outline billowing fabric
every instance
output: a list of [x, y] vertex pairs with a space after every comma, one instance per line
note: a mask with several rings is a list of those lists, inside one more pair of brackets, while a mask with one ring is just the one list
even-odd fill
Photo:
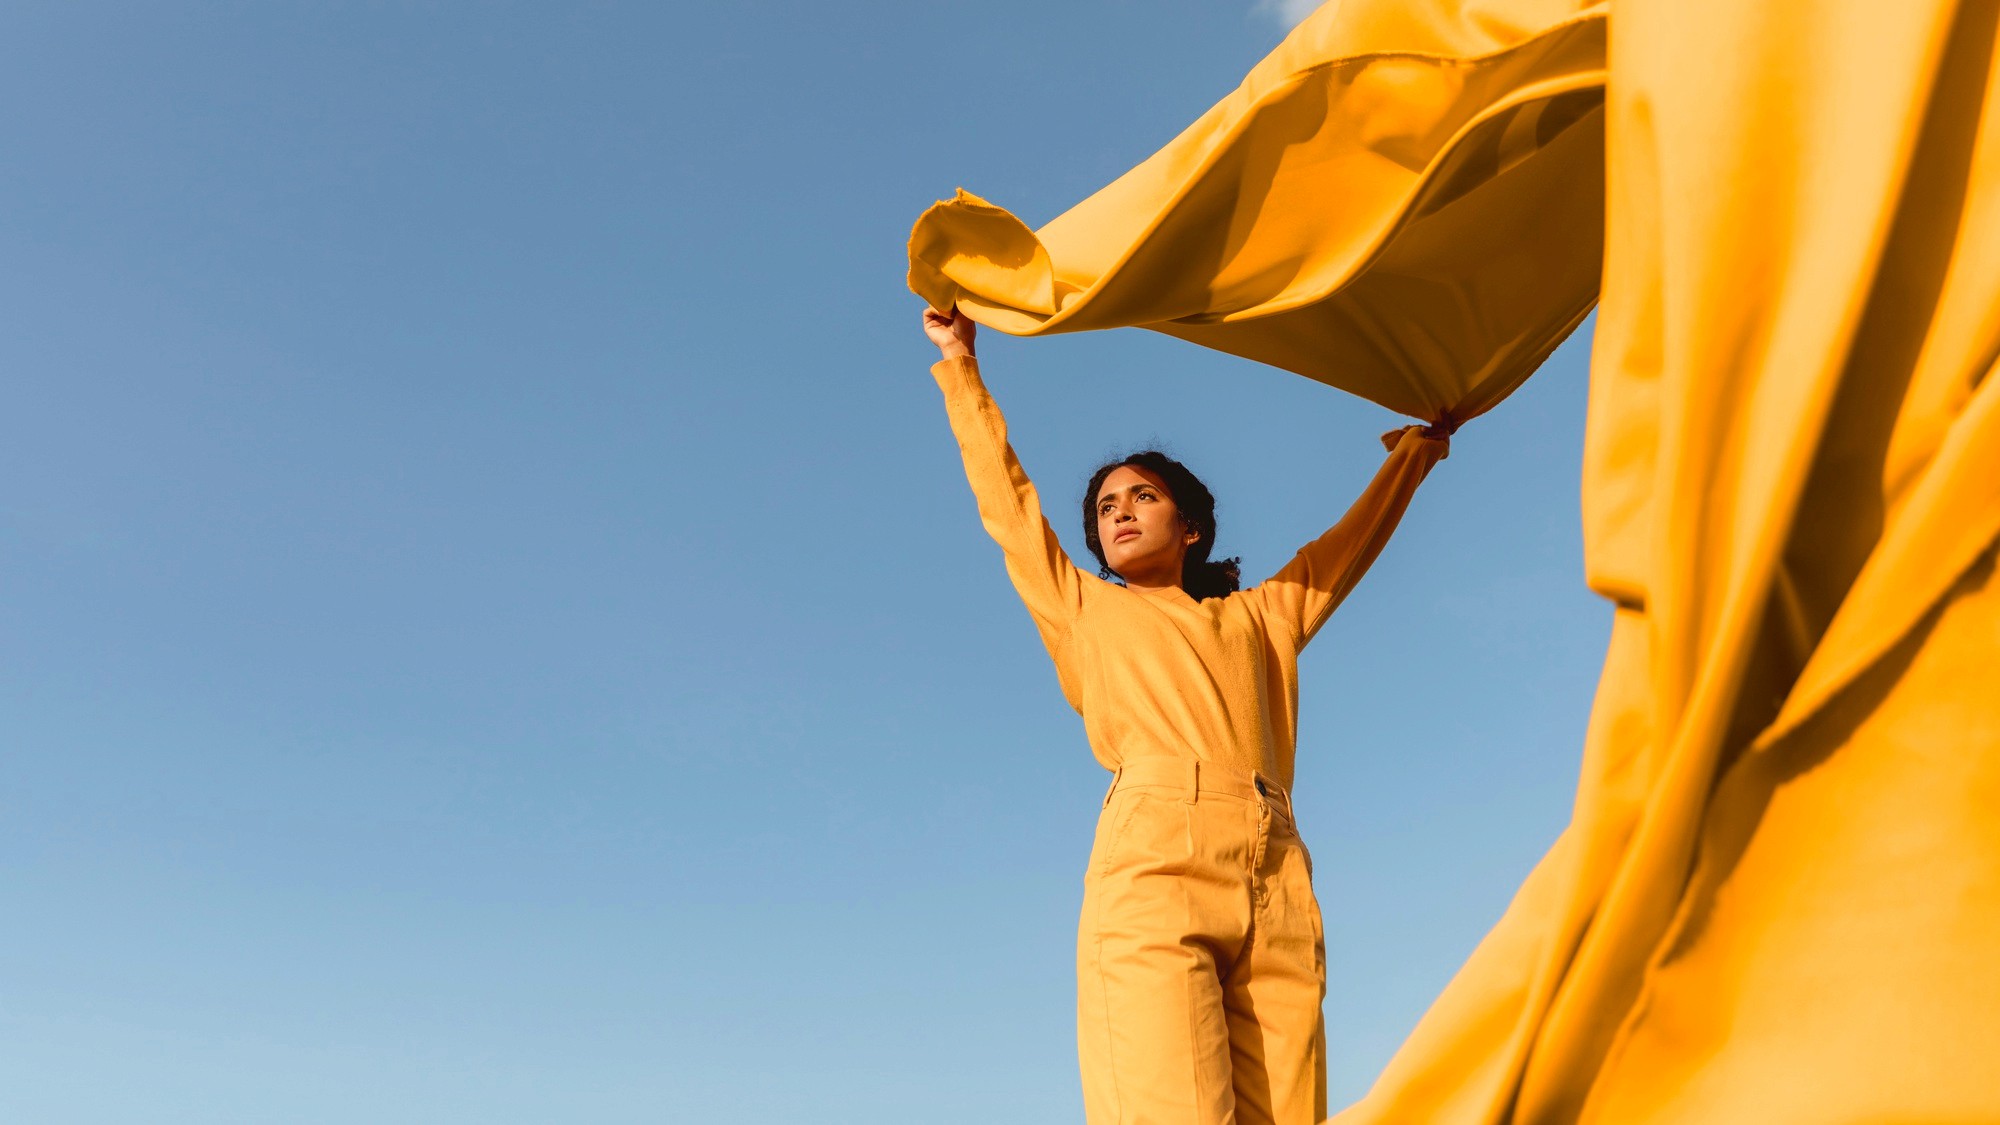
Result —
[[1564, 0], [1426, 4], [1394, 0], [1349, 0], [1304, 22], [1227, 97], [1153, 157], [1035, 233], [1002, 209], [963, 193], [923, 214], [911, 235], [910, 286], [940, 311], [956, 305], [981, 323], [1021, 335], [1139, 325], [1297, 372], [1426, 420], [1479, 415], [1519, 384], [1587, 314], [1598, 292], [1602, 195], [1603, 5]]
[[1088, 1125], [1314, 1125], [1326, 1112], [1324, 937], [1306, 853], [1285, 791], [1267, 780], [1198, 762], [1150, 758], [1122, 768], [1105, 798], [1086, 878], [1077, 945], [1079, 1057]]
[[932, 367], [985, 529], [1001, 548], [1007, 570], [1055, 665], [1064, 695], [1081, 716], [1093, 755], [1108, 770], [1145, 758], [1196, 759], [1266, 776], [1289, 788], [1293, 777], [1298, 705], [1297, 657], [1385, 546], [1419, 485], [1448, 449], [1448, 441], [1407, 427], [1376, 476], [1343, 517], [1266, 581], [1224, 597], [1197, 600], [1178, 587], [1155, 591], [1134, 589], [1087, 574], [1071, 562], [1043, 514], [1039, 495], [1008, 443], [1004, 418], [982, 382], [976, 360], [969, 356], [941, 361]]
[[[1911, 1122], [2000, 1120], [2000, 956], [2000, 691], [2000, 602], [1991, 562], [2000, 513], [2000, 195], [2000, 86], [1995, 77], [1997, 0], [1616, 0], [1605, 73], [1604, 261], [1586, 433], [1583, 505], [1587, 580], [1617, 606], [1570, 825], [1362, 1102], [1337, 1117], [1346, 1125], [1411, 1122]], [[1582, 207], [1574, 230], [1528, 222], [1494, 228], [1433, 260], [1436, 273], [1484, 276], [1499, 254], [1553, 324], [1575, 306], [1568, 294], [1527, 283], [1576, 248], [1598, 244], [1595, 216]], [[1400, 0], [1413, 22], [1522, 28], [1530, 44], [1570, 26], [1541, 4]], [[1329, 100], [1325, 110], [1356, 134], [1416, 111], [1391, 96]], [[1382, 225], [1330, 184], [1316, 207], [1358, 225], [1333, 234], [1304, 223], [1294, 233], [1335, 246]], [[1218, 294], [1214, 307], [1175, 307], [1180, 318], [1241, 311], [1194, 253], [1196, 275], [1173, 284]], [[1300, 34], [1335, 40], [1328, 26], [1368, 18], [1368, 5], [1329, 5]], [[1259, 244], [1270, 269], [1314, 258], [1314, 248]], [[1438, 380], [1432, 398], [1452, 408], [1465, 383]], [[977, 259], [962, 242], [924, 262]], [[1174, 262], [1174, 246], [1149, 240], [1154, 262]], [[1443, 323], [1417, 300], [1418, 323]]]

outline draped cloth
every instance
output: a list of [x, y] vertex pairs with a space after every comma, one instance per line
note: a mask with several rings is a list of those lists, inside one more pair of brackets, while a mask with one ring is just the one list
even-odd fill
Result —
[[1139, 325], [1306, 375], [1426, 420], [1477, 415], [1515, 388], [1588, 313], [1597, 295], [1601, 249], [1604, 29], [1601, 7], [1557, 0], [1438, 6], [1369, 0], [1307, 19], [1226, 98], [1158, 153], [1035, 233], [1005, 211], [963, 192], [922, 215], [911, 238], [910, 286], [938, 309], [956, 304], [981, 323], [1019, 335]]
[[1138, 324], [1287, 368], [1418, 417], [1470, 417], [1497, 403], [1598, 300], [1582, 497], [1587, 581], [1617, 607], [1570, 823], [1362, 1101], [1337, 1122], [1968, 1122], [2000, 1120], [2000, 591], [1993, 558], [2000, 511], [2000, 188], [1999, 0], [1617, 0], [1607, 7], [1532, 0], [1344, 0], [1309, 17], [1232, 95], [1147, 162], [1037, 233], [971, 196], [934, 207], [912, 234], [912, 288], [1017, 334]]

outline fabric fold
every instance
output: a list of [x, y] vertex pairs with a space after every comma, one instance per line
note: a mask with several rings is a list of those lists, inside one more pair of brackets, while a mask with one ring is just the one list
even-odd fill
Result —
[[1293, 371], [1424, 420], [1476, 417], [1506, 396], [1582, 321], [1597, 297], [1601, 259], [1605, 5], [1552, 0], [1456, 5], [1421, 11], [1387, 0], [1327, 6], [1306, 20], [1227, 97], [1149, 159], [1038, 231], [966, 191], [925, 211], [910, 236], [910, 287], [940, 310], [956, 305], [983, 324], [1020, 336], [1138, 325]]
[[1153, 157], [1039, 231], [968, 195], [931, 209], [912, 233], [911, 286], [927, 299], [1020, 335], [1138, 325], [1295, 371], [1421, 419], [1471, 418], [1503, 398], [1591, 308], [1600, 290], [1581, 496], [1587, 583], [1616, 606], [1569, 826], [1364, 1099], [1337, 1115], [1341, 1125], [2000, 1120], [2000, 1086], [1986, 1076], [2000, 1049], [2000, 823], [2000, 696], [1990, 689], [2000, 658], [2000, 367], [2000, 0], [1619, 0], [1617, 37], [1607, 40], [1605, 6], [1544, 0], [1361, 0], [1323, 6], [1210, 112]]

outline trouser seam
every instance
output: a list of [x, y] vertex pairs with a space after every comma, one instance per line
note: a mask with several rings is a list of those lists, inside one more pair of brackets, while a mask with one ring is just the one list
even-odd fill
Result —
[[1104, 1044], [1105, 1057], [1111, 1081], [1113, 1121], [1121, 1125], [1124, 1120], [1123, 1099], [1111, 1027], [1111, 1011], [1108, 984], [1104, 967], [1102, 926], [1096, 923], [1093, 941], [1095, 974], [1100, 995], [1100, 1021]]
[[[1187, 1024], [1187, 1041], [1191, 1048], [1197, 1047], [1201, 1040], [1195, 990], [1189, 986], [1183, 990], [1184, 1008]], [[1203, 1076], [1198, 1053], [1191, 1050], [1188, 1061], [1191, 1071], [1195, 1102], [1189, 1108], [1192, 1114], [1199, 1115], [1206, 1099], [1203, 1084]], [[1193, 905], [1189, 902], [1185, 882], [1177, 879], [1174, 884], [1180, 895], [1183, 907], [1182, 916], [1185, 921], [1181, 927], [1184, 932], [1190, 927], [1193, 917]]]
[[[1122, 1125], [1125, 1119], [1123, 1094], [1119, 1082], [1119, 1071], [1112, 1030], [1112, 1015], [1108, 981], [1104, 963], [1103, 908], [1104, 880], [1110, 866], [1108, 854], [1105, 863], [1089, 874], [1095, 885], [1090, 891], [1093, 964], [1093, 973], [1099, 997], [1098, 1022], [1103, 1044], [1105, 1066], [1110, 1078], [1112, 1122], [1116, 1125]], [[1135, 799], [1123, 818], [1114, 828], [1114, 833], [1127, 827], [1143, 802]], [[1105, 804], [1107, 813], [1111, 795], [1107, 793]], [[1115, 840], [1107, 842], [1108, 848], [1115, 848]]]

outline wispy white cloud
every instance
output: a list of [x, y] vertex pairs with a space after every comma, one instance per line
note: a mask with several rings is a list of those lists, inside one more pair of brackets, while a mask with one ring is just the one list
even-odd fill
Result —
[[[1282, 21], [1288, 27], [1296, 25], [1320, 6], [1323, 0], [1256, 0], [1254, 7], [1256, 11]], [[1336, 0], [1326, 0], [1326, 2], [1336, 2]]]

